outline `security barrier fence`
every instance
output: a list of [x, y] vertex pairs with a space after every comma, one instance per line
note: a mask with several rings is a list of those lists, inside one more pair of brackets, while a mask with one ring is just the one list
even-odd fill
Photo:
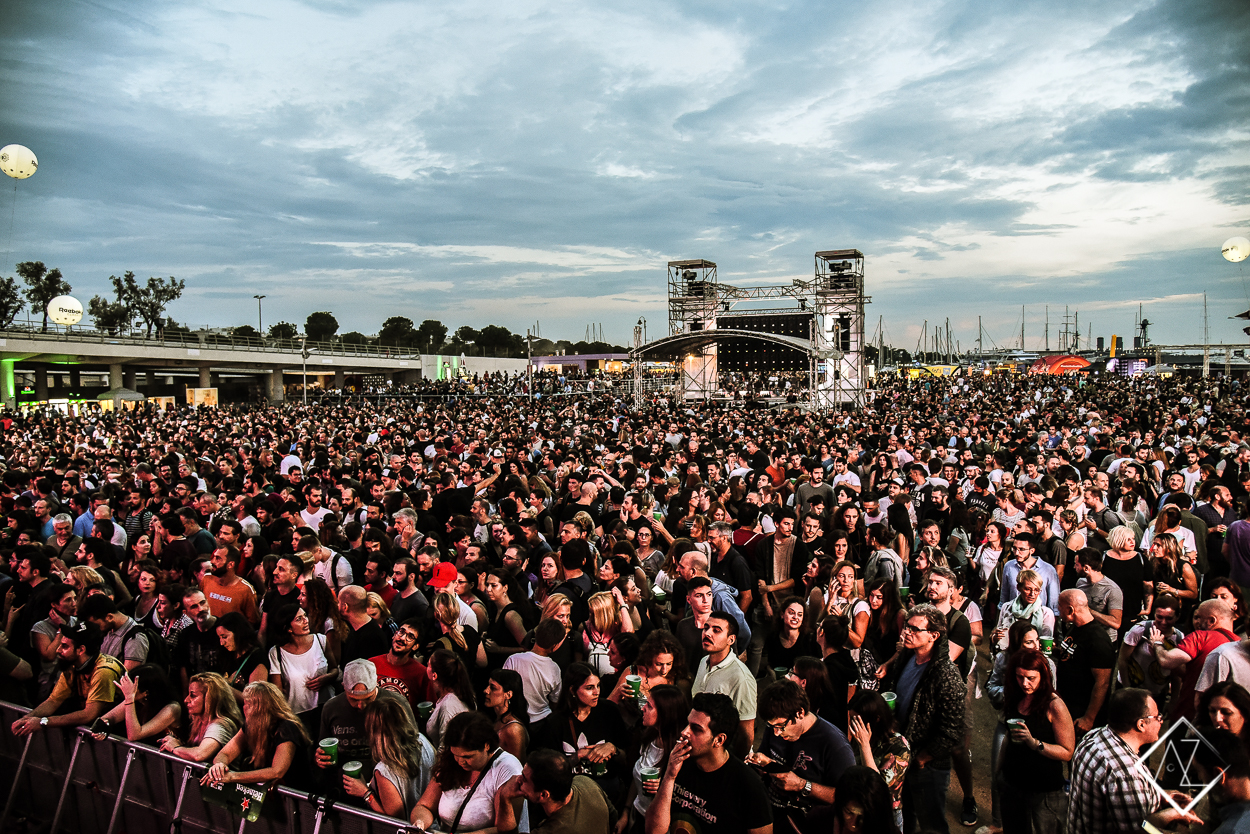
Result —
[[79, 834], [197, 834], [201, 832], [232, 832], [254, 834], [412, 834], [418, 830], [406, 822], [281, 786], [268, 793], [258, 816], [252, 800], [261, 791], [241, 793], [231, 808], [213, 790], [199, 786], [207, 765], [189, 762], [145, 744], [110, 735], [97, 742], [86, 728], [46, 728], [22, 739], [13, 735], [9, 726], [29, 709], [0, 701], [0, 789], [4, 804], [0, 817], [0, 832], [18, 831], [18, 819], [33, 820], [27, 831], [73, 832]]

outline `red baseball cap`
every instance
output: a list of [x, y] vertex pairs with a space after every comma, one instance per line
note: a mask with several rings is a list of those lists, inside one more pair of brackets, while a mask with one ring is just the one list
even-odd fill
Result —
[[432, 587], [440, 590], [457, 581], [458, 575], [458, 571], [454, 564], [447, 562], [440, 562], [434, 568], [430, 585]]

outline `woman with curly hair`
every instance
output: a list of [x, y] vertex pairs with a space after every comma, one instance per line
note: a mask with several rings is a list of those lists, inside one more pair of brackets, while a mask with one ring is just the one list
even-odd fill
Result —
[[1189, 623], [1198, 600], [1198, 580], [1193, 567], [1184, 557], [1180, 540], [1168, 533], [1164, 533], [1155, 537], [1151, 543], [1148, 551], [1152, 561], [1151, 569], [1154, 580], [1154, 596], [1166, 593], [1176, 596], [1182, 602], [1178, 618], [1178, 623]]
[[[311, 741], [304, 727], [277, 686], [267, 682], [253, 682], [245, 688], [243, 705], [244, 725], [213, 759], [213, 763], [201, 781], [203, 785], [237, 782], [244, 783], [265, 783], [279, 781], [291, 787], [299, 788], [310, 785], [309, 763]], [[234, 771], [228, 766], [237, 761], [246, 766], [246, 770]]]
[[[494, 832], [497, 794], [504, 784], [522, 773], [523, 767], [517, 759], [499, 746], [497, 734], [489, 718], [479, 713], [468, 712], [455, 716], [447, 726], [443, 745], [439, 750], [430, 781], [409, 818], [413, 825], [422, 829], [463, 832]], [[517, 797], [513, 805], [515, 818], [521, 821], [521, 828], [529, 828], [522, 810], [522, 799]]]
[[[629, 702], [635, 707], [641, 702], [646, 700], [652, 687], [663, 685], [677, 686], [689, 689], [690, 683], [683, 649], [675, 636], [670, 632], [657, 630], [648, 635], [641, 646], [634, 664], [622, 670], [611, 693], [607, 696], [607, 700], [619, 705]], [[639, 698], [636, 703], [626, 679], [630, 675], [636, 675], [641, 678]]]

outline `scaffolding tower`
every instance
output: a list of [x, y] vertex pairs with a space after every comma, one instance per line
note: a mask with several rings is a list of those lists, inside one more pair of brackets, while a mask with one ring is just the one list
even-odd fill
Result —
[[816, 252], [815, 257], [814, 295], [817, 318], [814, 358], [816, 364], [813, 406], [819, 410], [846, 403], [860, 409], [864, 404], [867, 374], [864, 359], [864, 327], [865, 305], [871, 301], [864, 294], [864, 254], [855, 248]]
[[[716, 314], [721, 302], [716, 263], [701, 259], [668, 261], [669, 335], [715, 329]], [[678, 364], [678, 396], [682, 399], [706, 399], [718, 387], [717, 346], [713, 343], [681, 358]]]

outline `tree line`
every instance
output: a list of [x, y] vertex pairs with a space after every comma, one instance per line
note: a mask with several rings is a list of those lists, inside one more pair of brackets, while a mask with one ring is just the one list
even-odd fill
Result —
[[[282, 321], [270, 326], [266, 335], [271, 340], [287, 341], [304, 338], [311, 342], [328, 342], [349, 345], [393, 347], [422, 353], [452, 355], [475, 355], [518, 358], [526, 356], [526, 340], [524, 334], [514, 333], [504, 326], [488, 325], [478, 330], [465, 324], [453, 332], [439, 320], [425, 319], [418, 326], [408, 317], [392, 316], [385, 320], [376, 335], [370, 336], [353, 330], [340, 334], [338, 321], [332, 312], [320, 311], [309, 314], [305, 321], [302, 335], [296, 324]], [[534, 338], [532, 348], [534, 355], [550, 355], [562, 350], [570, 354], [619, 353], [626, 352], [626, 348], [601, 341], [571, 341]], [[233, 336], [259, 338], [262, 334], [248, 324], [230, 329]]]
[[[136, 324], [146, 328], [146, 336], [152, 338], [154, 330], [157, 336], [174, 324], [163, 315], [168, 305], [179, 298], [185, 288], [185, 281], [170, 276], [167, 280], [151, 277], [142, 285], [131, 270], [119, 277], [110, 275], [116, 298], [110, 300], [97, 295], [90, 300], [86, 311], [98, 329], [114, 334], [134, 328]], [[42, 333], [48, 330], [48, 305], [55, 297], [71, 294], [72, 288], [58, 268], [48, 268], [42, 261], [29, 261], [16, 264], [16, 271], [25, 285], [24, 289], [19, 288], [16, 278], [11, 276], [0, 279], [0, 327], [8, 328], [28, 302], [31, 312], [42, 317]]]

